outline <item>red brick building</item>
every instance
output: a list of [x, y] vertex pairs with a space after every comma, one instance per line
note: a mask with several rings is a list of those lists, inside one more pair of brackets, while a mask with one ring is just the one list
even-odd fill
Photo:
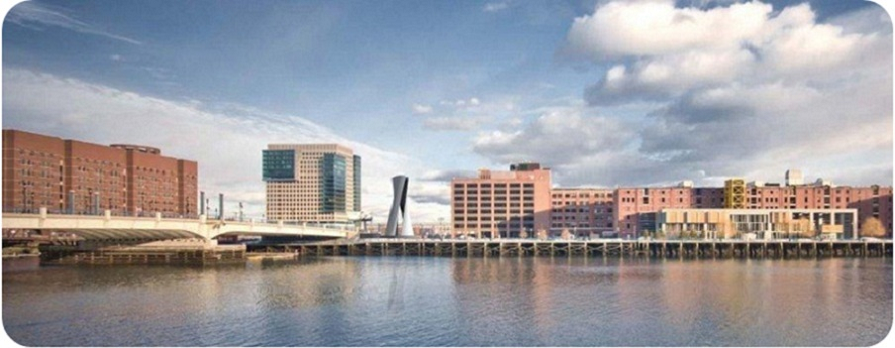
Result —
[[[876, 185], [865, 187], [814, 185], [783, 186], [771, 184], [752, 183], [745, 188], [745, 209], [837, 209], [854, 208], [858, 210], [858, 225], [870, 217], [878, 218], [891, 236], [892, 231], [893, 211], [892, 200], [893, 196], [892, 187], [883, 187]], [[724, 188], [659, 187], [647, 188], [618, 188], [615, 200], [616, 211], [615, 218], [620, 236], [639, 236], [641, 232], [655, 229], [655, 214], [662, 209], [713, 208], [724, 208]]]
[[109, 209], [114, 215], [147, 215], [159, 212], [166, 216], [194, 216], [198, 215], [197, 200], [198, 164], [193, 161], [162, 156], [159, 149], [132, 145], [115, 145], [107, 146], [14, 130], [3, 130], [3, 210], [37, 212], [42, 206], [52, 213], [97, 214]]
[[[515, 237], [530, 229], [536, 231], [547, 230], [551, 235], [558, 236], [567, 231], [578, 236], [598, 235], [634, 238], [657, 229], [657, 214], [664, 209], [725, 209], [725, 196], [733, 194], [733, 187], [696, 187], [686, 182], [677, 186], [657, 187], [585, 188], [552, 188], [549, 169], [532, 162], [524, 167], [513, 166], [510, 171], [497, 171], [481, 170], [478, 178], [453, 178], [452, 183], [452, 225], [454, 233], [464, 234], [473, 232], [485, 236]], [[857, 208], [858, 230], [865, 220], [872, 217], [879, 219], [891, 237], [893, 225], [892, 188], [875, 185], [867, 187], [834, 186], [822, 181], [814, 184], [801, 184], [800, 174], [789, 174], [792, 185], [766, 184], [759, 182], [746, 185], [742, 182], [739, 200], [742, 204], [741, 209], [797, 209], [804, 210]]]
[[553, 188], [551, 192], [551, 234], [558, 235], [566, 231], [578, 236], [585, 236], [614, 231], [615, 227], [614, 214], [614, 190], [607, 188]]

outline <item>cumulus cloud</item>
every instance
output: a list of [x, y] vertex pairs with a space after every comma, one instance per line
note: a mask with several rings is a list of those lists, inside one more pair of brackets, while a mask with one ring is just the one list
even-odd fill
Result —
[[489, 102], [484, 102], [477, 97], [471, 97], [467, 99], [447, 100], [440, 101], [436, 107], [419, 104], [414, 105], [414, 113], [420, 115], [424, 114], [427, 116], [422, 120], [423, 128], [436, 131], [467, 131], [480, 129], [482, 126], [509, 116], [515, 109], [515, 104], [512, 98], [499, 99]]
[[[586, 90], [586, 99], [593, 105], [609, 105], [641, 100], [661, 100], [682, 95], [693, 89], [718, 87], [732, 83], [759, 84], [777, 80], [793, 84], [839, 79], [868, 67], [886, 63], [879, 61], [891, 47], [890, 34], [877, 32], [858, 32], [844, 29], [843, 24], [819, 23], [808, 3], [775, 10], [768, 3], [752, 2], [708, 9], [675, 7], [672, 1], [636, 2], [613, 2], [597, 7], [594, 14], [577, 18], [569, 32], [564, 52], [572, 56], [603, 64], [613, 64], [600, 81]], [[884, 22], [878, 28], [890, 28], [892, 23]]]
[[502, 163], [507, 163], [541, 159], [551, 165], [561, 165], [580, 160], [601, 152], [619, 150], [629, 142], [633, 134], [625, 124], [617, 119], [588, 114], [589, 111], [579, 107], [567, 107], [545, 112], [524, 128], [509, 132], [497, 131], [481, 133], [474, 141], [473, 148], [475, 152]]
[[[363, 160], [362, 195], [363, 209], [380, 221], [386, 217], [392, 198], [391, 177], [400, 174], [408, 175], [422, 192], [436, 191], [441, 184], [415, 179], [428, 171], [422, 161], [345, 138], [322, 126], [300, 117], [273, 113], [240, 105], [168, 100], [78, 80], [28, 70], [5, 68], [3, 74], [3, 127], [12, 128], [103, 144], [118, 143], [137, 143], [161, 148], [163, 155], [199, 161], [199, 188], [210, 195], [225, 193], [226, 211], [235, 212], [237, 202], [244, 202], [246, 215], [260, 216], [264, 209], [264, 186], [260, 174], [261, 152], [270, 143], [339, 143], [351, 147]], [[429, 202], [416, 204], [411, 212], [415, 221], [434, 221], [439, 217], [447, 216], [448, 206]]]
[[552, 165], [559, 185], [626, 185], [669, 184], [685, 179], [716, 186], [725, 176], [740, 176], [769, 181], [778, 180], [787, 168], [803, 168], [840, 184], [891, 184], [892, 162], [892, 32], [890, 18], [877, 5], [819, 22], [808, 3], [778, 9], [760, 2], [738, 3], [692, 1], [693, 7], [679, 8], [671, 1], [612, 1], [598, 4], [593, 14], [575, 19], [561, 53], [599, 65], [604, 72], [600, 81], [584, 90], [587, 106], [557, 105], [555, 114], [546, 110], [539, 119], [511, 129], [481, 133], [472, 144], [476, 152], [498, 163], [533, 159]]
[[66, 14], [63, 10], [47, 4], [38, 3], [33, 1], [23, 1], [11, 9], [8, 13], [6, 19], [10, 22], [25, 27], [39, 30], [45, 27], [54, 27], [66, 29], [86, 34], [101, 36], [128, 43], [138, 45], [143, 44], [140, 41], [104, 30], [95, 25], [84, 22], [70, 15]]

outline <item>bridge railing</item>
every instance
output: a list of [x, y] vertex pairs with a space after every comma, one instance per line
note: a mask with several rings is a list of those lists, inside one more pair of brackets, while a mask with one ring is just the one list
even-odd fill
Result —
[[[101, 210], [99, 212], [89, 211], [70, 211], [66, 209], [54, 209], [46, 208], [46, 214], [59, 215], [88, 216], [104, 216], [108, 211], [110, 216], [125, 217], [136, 217], [153, 218], [160, 213], [162, 218], [171, 219], [169, 218], [186, 219], [199, 219], [199, 214], [183, 214], [168, 212], [144, 211], [131, 212], [114, 210]], [[30, 214], [40, 214], [43, 207], [35, 208], [14, 208], [4, 207], [2, 211], [5, 213]]]

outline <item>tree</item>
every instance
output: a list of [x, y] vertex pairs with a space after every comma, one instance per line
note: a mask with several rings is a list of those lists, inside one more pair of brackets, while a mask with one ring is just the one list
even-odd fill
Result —
[[566, 240], [572, 239], [571, 234], [571, 232], [567, 229], [563, 229], [560, 236], [561, 239]]
[[869, 217], [865, 219], [861, 226], [861, 230], [860, 232], [861, 236], [872, 237], [885, 237], [886, 231], [879, 219], [874, 217]]
[[528, 238], [529, 236], [527, 231], [524, 230], [520, 232], [519, 237], [519, 238], [524, 239]]
[[798, 219], [799, 228], [799, 232], [798, 234], [806, 238], [813, 238], [816, 234], [815, 227], [811, 225], [810, 219], [804, 216]]
[[547, 231], [543, 229], [541, 229], [537, 231], [536, 238], [539, 240], [546, 240], [547, 238]]

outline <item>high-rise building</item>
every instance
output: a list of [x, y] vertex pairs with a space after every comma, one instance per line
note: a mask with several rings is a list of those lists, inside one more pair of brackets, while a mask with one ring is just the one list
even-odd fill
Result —
[[541, 231], [546, 233], [550, 227], [550, 170], [535, 163], [512, 164], [510, 171], [496, 171], [481, 169], [477, 178], [454, 178], [451, 183], [452, 191], [452, 230], [454, 234], [470, 234], [479, 237], [518, 237], [524, 233], [530, 236]]
[[101, 214], [105, 209], [116, 215], [144, 215], [161, 213], [165, 216], [184, 217], [198, 216], [197, 199], [198, 164], [193, 161], [162, 156], [160, 149], [143, 146], [118, 144], [107, 146], [14, 130], [3, 130], [3, 211], [16, 211], [35, 212], [44, 207], [51, 213], [88, 214]]
[[269, 144], [267, 150], [263, 150], [262, 175], [266, 185], [266, 213], [268, 219], [279, 221], [310, 222], [348, 222], [353, 213], [360, 211], [360, 187], [361, 157], [353, 154], [352, 149], [336, 144]]

